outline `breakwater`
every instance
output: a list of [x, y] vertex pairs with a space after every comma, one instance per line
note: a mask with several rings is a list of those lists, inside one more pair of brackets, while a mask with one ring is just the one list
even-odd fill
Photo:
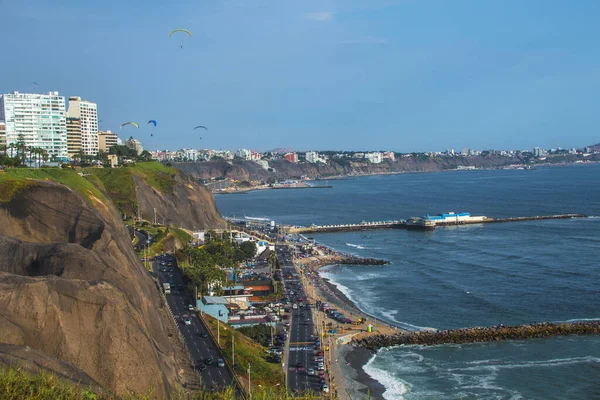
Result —
[[514, 340], [523, 340], [556, 336], [600, 334], [600, 321], [583, 321], [570, 323], [536, 323], [529, 325], [506, 326], [502, 325], [490, 327], [477, 327], [440, 331], [403, 332], [393, 335], [372, 335], [352, 340], [351, 344], [374, 350], [384, 347], [400, 345], [423, 345], [428, 346], [448, 344], [459, 344]]

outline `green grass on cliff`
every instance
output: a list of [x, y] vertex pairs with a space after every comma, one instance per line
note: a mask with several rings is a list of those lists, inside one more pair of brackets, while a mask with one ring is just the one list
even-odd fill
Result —
[[179, 173], [175, 168], [169, 167], [157, 162], [141, 162], [134, 165], [114, 169], [92, 168], [87, 168], [85, 171], [91, 175], [91, 179], [101, 183], [109, 196], [120, 210], [128, 214], [132, 213], [131, 206], [137, 207], [136, 185], [133, 176], [139, 177], [148, 185], [160, 193], [171, 193], [175, 183], [174, 176]]
[[[79, 384], [61, 380], [49, 373], [41, 372], [35, 375], [31, 375], [19, 369], [0, 368], [0, 399], [7, 400], [135, 400], [155, 399], [151, 391], [143, 395], [133, 394], [122, 396], [96, 392], [90, 388]], [[218, 392], [213, 392], [209, 390], [199, 391], [190, 396], [177, 392], [168, 397], [167, 400], [236, 400], [235, 391], [231, 388]], [[294, 396], [283, 396], [272, 389], [263, 387], [254, 389], [252, 393], [252, 400], [263, 400], [294, 399]], [[305, 395], [300, 398], [307, 400], [316, 400], [322, 397], [314, 395]]]
[[[148, 251], [148, 256], [153, 256], [168, 252], [175, 251], [170, 244], [174, 241], [179, 241], [182, 246], [190, 242], [193, 237], [183, 230], [170, 227], [168, 228], [163, 226], [159, 227], [155, 227], [147, 226], [149, 227], [141, 227], [153, 236], [153, 242]], [[143, 254], [143, 250], [142, 252], [139, 254]]]
[[0, 174], [0, 201], [5, 202], [9, 201], [22, 189], [33, 186], [35, 183], [29, 180], [50, 180], [64, 185], [76, 191], [93, 204], [92, 196], [102, 201], [106, 201], [106, 197], [88, 180], [84, 177], [80, 176], [76, 171], [71, 169], [51, 168], [30, 169], [28, 168], [14, 168], [8, 170], [4, 173]]
[[[235, 364], [240, 367], [237, 372], [242, 378], [247, 379], [247, 373], [248, 365], [251, 364], [251, 378], [253, 386], [258, 385], [271, 388], [281, 395], [285, 387], [284, 382], [284, 376], [281, 365], [277, 363], [270, 363], [266, 361], [266, 348], [255, 342], [241, 333], [237, 331], [229, 325], [221, 323], [220, 330], [220, 344], [226, 357], [228, 362], [232, 363], [232, 338], [234, 338], [235, 356]], [[217, 320], [209, 316], [204, 317], [209, 321], [209, 327], [215, 338], [217, 337]]]

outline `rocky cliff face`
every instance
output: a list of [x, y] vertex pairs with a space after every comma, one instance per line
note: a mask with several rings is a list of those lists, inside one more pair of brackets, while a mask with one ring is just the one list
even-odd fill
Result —
[[143, 218], [153, 222], [155, 209], [157, 221], [162, 224], [191, 229], [207, 229], [223, 227], [225, 223], [218, 211], [212, 194], [202, 185], [190, 177], [183, 174], [177, 174], [172, 178], [175, 182], [171, 190], [162, 192], [145, 183], [141, 177], [133, 176], [136, 186], [136, 193], [138, 205]]
[[86, 199], [65, 186], [47, 181], [37, 181], [0, 205], [0, 343], [33, 350], [30, 354], [43, 353], [59, 365], [68, 364], [101, 386], [117, 393], [144, 392], [154, 387], [156, 396], [162, 397], [178, 386], [174, 342], [168, 333], [170, 327], [158, 289], [133, 251], [130, 240], [115, 208], [109, 200], [90, 196]]
[[413, 157], [401, 158], [393, 162], [387, 160], [379, 164], [375, 164], [359, 161], [331, 161], [327, 164], [303, 163], [292, 164], [286, 160], [268, 161], [272, 171], [263, 169], [260, 165], [252, 161], [214, 161], [190, 163], [173, 163], [175, 167], [184, 173], [198, 179], [224, 178], [241, 181], [266, 181], [270, 178], [281, 179], [294, 179], [303, 176], [314, 178], [324, 178], [343, 175], [361, 175], [406, 172], [431, 172], [455, 169], [459, 166], [473, 166], [479, 168], [491, 168], [498, 167], [525, 162], [522, 159], [496, 156], [481, 156], [465, 157], [451, 156], [433, 157], [415, 156]]

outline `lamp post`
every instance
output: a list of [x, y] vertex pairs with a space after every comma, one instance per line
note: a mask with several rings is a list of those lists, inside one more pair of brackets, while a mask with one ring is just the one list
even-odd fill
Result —
[[248, 363], [248, 396], [250, 400], [251, 398], [251, 374], [250, 363]]

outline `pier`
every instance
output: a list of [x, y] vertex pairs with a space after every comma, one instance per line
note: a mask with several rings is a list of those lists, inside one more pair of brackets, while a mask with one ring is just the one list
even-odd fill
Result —
[[374, 350], [384, 347], [400, 345], [422, 345], [427, 346], [449, 344], [459, 344], [514, 340], [523, 340], [556, 336], [600, 334], [600, 321], [583, 321], [570, 323], [536, 323], [529, 325], [506, 326], [502, 325], [490, 327], [478, 327], [439, 331], [404, 332], [393, 335], [371, 335], [352, 340], [351, 344]]
[[314, 225], [307, 227], [290, 227], [288, 232], [297, 234], [310, 233], [344, 232], [383, 229], [404, 229], [427, 230], [434, 230], [436, 227], [493, 223], [520, 222], [528, 221], [566, 219], [577, 218], [585, 218], [588, 216], [581, 214], [559, 214], [555, 215], [517, 217], [498, 218], [480, 217], [476, 217], [472, 220], [433, 221], [425, 218], [411, 218], [407, 220], [383, 221], [363, 222], [352, 224], [326, 225]]

